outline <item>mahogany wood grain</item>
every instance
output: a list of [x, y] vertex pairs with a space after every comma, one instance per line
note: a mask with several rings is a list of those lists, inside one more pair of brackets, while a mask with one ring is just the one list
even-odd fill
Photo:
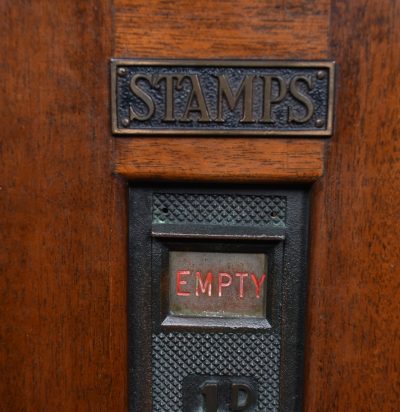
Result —
[[333, 0], [332, 17], [332, 58], [339, 63], [340, 89], [337, 104], [337, 127], [327, 159], [326, 175], [314, 187], [314, 198], [312, 216], [310, 286], [306, 386], [306, 411], [371, 411], [394, 412], [400, 410], [400, 253], [399, 244], [400, 222], [400, 159], [399, 155], [400, 121], [399, 91], [400, 87], [400, 2], [385, 0], [357, 1]]
[[329, 49], [328, 32], [329, 28], [330, 0], [270, 0], [266, 1], [250, 0], [204, 0], [200, 1], [186, 0], [175, 1], [163, 0], [115, 0], [115, 51], [118, 57], [127, 57], [138, 58], [142, 57], [199, 58], [215, 58], [310, 59], [327, 57]]
[[119, 138], [116, 143], [116, 172], [131, 180], [234, 182], [311, 182], [317, 180], [323, 173], [324, 149], [324, 141], [320, 140], [292, 139], [257, 139], [235, 138], [231, 139], [211, 138], [155, 138], [131, 139]]
[[[313, 181], [321, 174], [321, 140], [253, 139], [256, 151], [238, 139], [113, 139], [110, 134], [108, 61], [110, 57], [197, 58], [281, 58], [336, 59], [339, 64], [340, 87], [336, 131], [328, 150], [325, 176], [313, 185], [305, 411], [398, 411], [399, 329], [399, 185], [398, 142], [400, 53], [399, 2], [388, 0], [331, 0], [310, 0], [243, 0], [197, 1], [136, 0], [40, 1], [6, 0], [1, 3], [1, 100], [0, 121], [2, 125], [0, 175], [0, 298], [0, 411], [126, 411], [126, 216], [125, 181], [111, 173], [115, 170], [129, 178], [217, 181]], [[219, 154], [213, 147], [231, 155], [220, 173], [212, 162], [198, 159], [199, 172], [190, 169], [188, 161], [177, 163], [178, 157], [202, 153], [214, 160]], [[261, 171], [251, 170], [248, 165], [237, 171], [234, 164], [251, 156]]]
[[1, 412], [126, 411], [126, 316], [125, 312], [126, 274], [126, 221], [124, 185], [111, 174], [111, 138], [108, 118], [109, 86], [108, 60], [112, 53], [112, 27], [110, 2], [101, 0], [33, 1], [8, 0], [0, 2], [1, 26], [1, 99], [0, 120], [1, 126], [0, 199], [0, 408]]
[[[186, 58], [209, 58], [274, 59], [323, 59], [328, 57], [328, 36], [330, 9], [330, 0], [277, 0], [262, 2], [256, 0], [224, 1], [207, 0], [196, 2], [185, 0], [175, 2], [160, 0], [115, 0], [115, 57]], [[310, 182], [321, 176], [323, 169], [323, 146], [320, 140], [272, 139], [184, 139], [156, 138], [143, 140], [126, 138], [119, 140], [115, 146], [116, 172], [132, 179], [219, 181], [263, 182], [284, 180]]]

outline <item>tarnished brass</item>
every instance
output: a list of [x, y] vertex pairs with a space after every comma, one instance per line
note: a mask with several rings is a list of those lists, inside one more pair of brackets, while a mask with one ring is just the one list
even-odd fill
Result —
[[298, 61], [240, 61], [218, 60], [121, 60], [111, 60], [112, 130], [115, 135], [230, 135], [263, 136], [274, 135], [297, 136], [328, 136], [332, 134], [334, 91], [334, 62]]

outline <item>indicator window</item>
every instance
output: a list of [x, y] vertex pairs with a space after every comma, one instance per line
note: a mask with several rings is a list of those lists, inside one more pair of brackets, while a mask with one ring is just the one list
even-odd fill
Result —
[[267, 258], [264, 253], [230, 253], [169, 251], [169, 312], [171, 316], [195, 317], [234, 318], [256, 318], [261, 319], [266, 317]]

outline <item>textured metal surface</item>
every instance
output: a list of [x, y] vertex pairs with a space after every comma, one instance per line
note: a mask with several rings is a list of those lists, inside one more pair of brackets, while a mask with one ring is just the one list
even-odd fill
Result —
[[[223, 187], [199, 188], [187, 187], [153, 187], [136, 185], [130, 189], [129, 280], [128, 290], [129, 336], [129, 411], [134, 412], [170, 411], [183, 412], [183, 399], [187, 399], [183, 386], [183, 379], [198, 376], [228, 377], [232, 378], [247, 377], [256, 381], [258, 411], [300, 412], [302, 405], [303, 348], [303, 325], [306, 287], [307, 190], [301, 189]], [[268, 273], [266, 317], [262, 319], [242, 318], [215, 318], [171, 316], [169, 300], [169, 255], [171, 251], [227, 253], [263, 253], [267, 255]], [[206, 235], [218, 235], [218, 239], [202, 238]], [[254, 321], [263, 321], [267, 325], [254, 325]], [[216, 319], [223, 322], [211, 324], [207, 321]], [[259, 239], [260, 233], [268, 238]]]
[[248, 376], [257, 381], [259, 394], [256, 411], [263, 412], [278, 411], [279, 405], [280, 341], [279, 336], [262, 334], [244, 334], [222, 333], [211, 334], [189, 333], [162, 333], [153, 336], [152, 348], [153, 352], [153, 412], [182, 412], [182, 381], [185, 376], [194, 375]]
[[271, 226], [282, 227], [285, 225], [286, 203], [286, 197], [282, 196], [231, 195], [223, 194], [202, 194], [180, 193], [155, 193], [153, 196], [153, 223], [164, 223], [175, 224], [179, 223], [198, 224], [258, 226]]
[[112, 118], [113, 132], [117, 134], [164, 134], [261, 135], [330, 135], [332, 130], [332, 121], [334, 82], [334, 64], [329, 62], [247, 61], [161, 61], [114, 60], [111, 67], [112, 77]]

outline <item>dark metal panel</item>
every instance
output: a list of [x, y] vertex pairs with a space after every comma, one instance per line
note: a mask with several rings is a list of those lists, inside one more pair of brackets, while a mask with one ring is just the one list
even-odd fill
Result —
[[[184, 380], [196, 376], [210, 376], [219, 378], [223, 389], [225, 380], [245, 376], [255, 380], [257, 388], [257, 400], [253, 411], [300, 411], [302, 403], [302, 387], [304, 320], [306, 293], [306, 257], [308, 214], [308, 191], [302, 188], [264, 189], [257, 187], [192, 188], [188, 187], [149, 187], [138, 185], [130, 188], [130, 275], [129, 290], [130, 350], [129, 363], [131, 395], [130, 411], [183, 411], [183, 400], [186, 395], [182, 391]], [[169, 312], [169, 254], [170, 250], [242, 253], [266, 253], [268, 257], [267, 309], [264, 326], [257, 325], [258, 319], [199, 318], [172, 316]], [[195, 195], [203, 195], [202, 199], [227, 196], [252, 199], [256, 196], [266, 208], [265, 199], [279, 197], [285, 200], [285, 214], [280, 218], [281, 226], [267, 225], [263, 226], [211, 224], [193, 223], [192, 217], [202, 209]], [[174, 197], [181, 196], [192, 201], [175, 204], [189, 219], [163, 223], [159, 220], [156, 203], [161, 194]], [[235, 216], [236, 210], [225, 203], [223, 209]], [[220, 237], [215, 239], [205, 237], [216, 230]], [[255, 233], [266, 238], [245, 237]], [[218, 210], [218, 214], [225, 215], [223, 210]], [[257, 201], [252, 206], [257, 211]], [[232, 237], [221, 238], [224, 234]], [[186, 237], [180, 237], [182, 231]]]

